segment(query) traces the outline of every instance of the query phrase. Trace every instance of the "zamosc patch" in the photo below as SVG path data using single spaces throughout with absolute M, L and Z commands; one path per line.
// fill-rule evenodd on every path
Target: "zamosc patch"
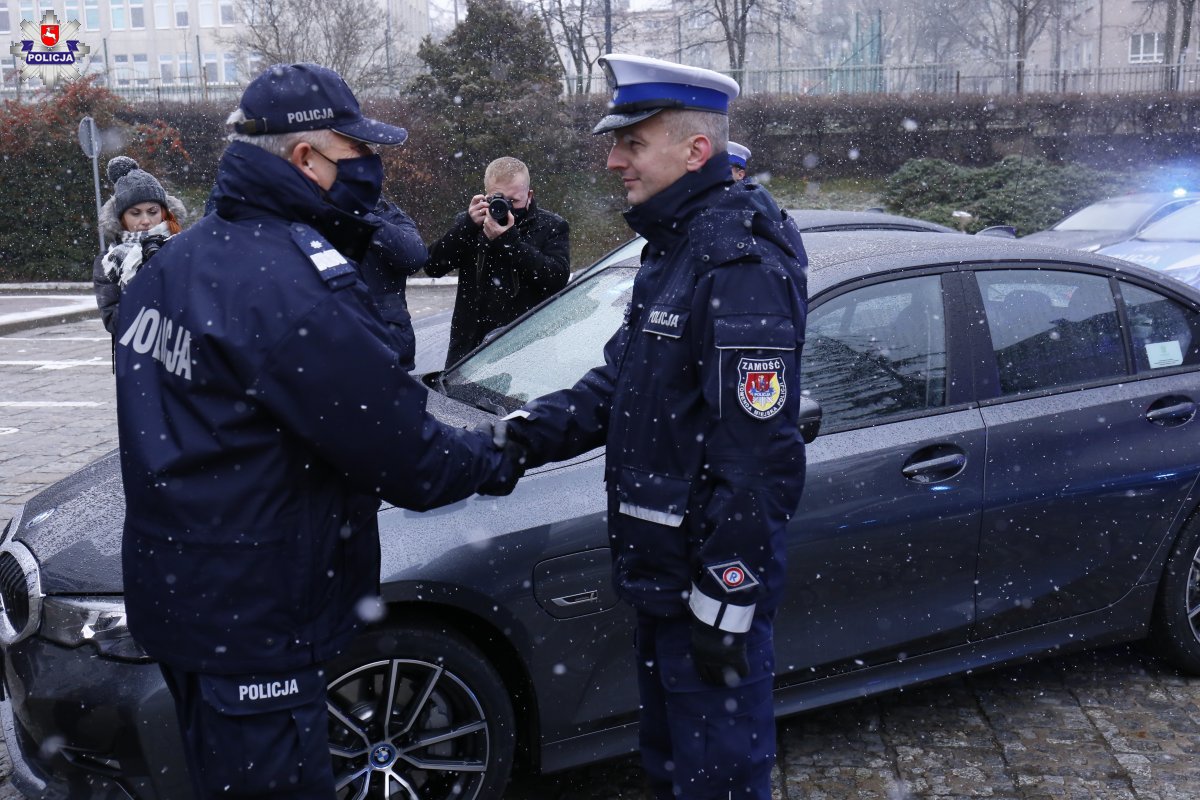
M 769 419 L 781 411 L 787 398 L 783 359 L 779 358 L 758 359 L 741 358 L 738 365 L 738 399 L 742 408 L 751 416 L 757 419 Z

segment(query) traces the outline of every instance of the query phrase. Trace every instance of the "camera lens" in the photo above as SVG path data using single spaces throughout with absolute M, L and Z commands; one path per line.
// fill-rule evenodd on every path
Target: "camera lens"
M 497 194 L 489 198 L 489 213 L 497 222 L 502 224 L 507 223 L 509 214 L 512 208 L 510 201 L 502 195 Z

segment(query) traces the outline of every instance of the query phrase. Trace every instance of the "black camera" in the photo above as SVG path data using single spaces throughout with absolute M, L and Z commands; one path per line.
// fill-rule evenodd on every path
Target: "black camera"
M 513 208 L 511 201 L 506 198 L 502 193 L 496 193 L 488 197 L 488 210 L 491 217 L 501 224 L 507 224 L 509 215 Z
M 149 260 L 162 246 L 165 242 L 167 237 L 160 234 L 154 234 L 146 237 L 142 242 L 142 259 L 143 263 Z

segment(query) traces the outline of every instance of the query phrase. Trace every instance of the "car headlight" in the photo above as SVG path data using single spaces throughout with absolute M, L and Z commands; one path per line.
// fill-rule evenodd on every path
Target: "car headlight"
M 45 639 L 72 648 L 90 644 L 102 655 L 115 659 L 131 661 L 147 661 L 151 660 L 134 640 L 128 628 L 123 600 L 109 597 L 77 597 L 45 596 L 42 602 L 42 613 L 39 633 Z

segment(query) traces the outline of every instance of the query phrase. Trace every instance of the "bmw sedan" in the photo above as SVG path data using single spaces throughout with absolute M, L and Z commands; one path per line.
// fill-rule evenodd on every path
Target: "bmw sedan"
M 1155 271 L 1081 252 L 962 235 L 873 231 L 807 234 L 811 307 L 802 371 L 803 392 L 823 409 L 819 434 L 809 446 L 806 492 L 788 534 L 789 589 L 777 623 L 776 707 L 780 716 L 1010 661 L 1149 636 L 1179 668 L 1200 674 L 1200 419 L 1200 292 Z M 383 551 L 382 596 L 361 606 L 368 630 L 328 669 L 330 751 L 341 798 L 499 799 L 512 769 L 553 772 L 629 752 L 635 747 L 637 701 L 631 647 L 632 613 L 612 593 L 602 480 L 603 450 L 533 470 L 506 498 L 474 498 L 423 514 L 389 507 L 380 511 Z M 31 797 L 189 797 L 170 699 L 158 674 L 126 629 L 119 564 L 122 494 L 115 453 L 32 498 L 6 528 L 0 546 L 0 625 L 4 694 L 0 715 L 14 765 L 13 783 Z M 587 272 L 448 371 L 424 373 L 431 412 L 447 422 L 471 427 L 575 380 L 599 360 L 603 343 L 621 322 L 636 272 L 636 260 L 613 258 Z

